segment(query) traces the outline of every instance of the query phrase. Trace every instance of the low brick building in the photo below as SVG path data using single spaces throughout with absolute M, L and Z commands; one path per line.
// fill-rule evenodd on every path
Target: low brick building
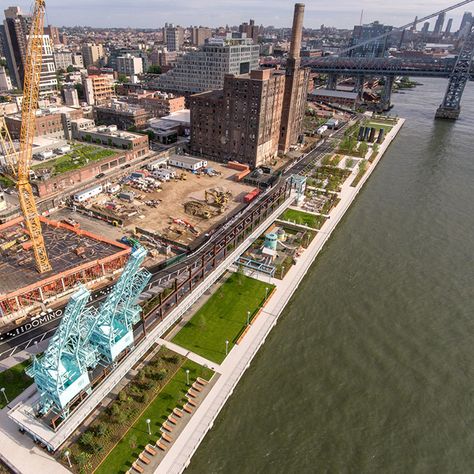
M 71 139 L 71 121 L 79 119 L 83 117 L 83 111 L 81 108 L 59 107 L 54 107 L 47 109 L 40 109 L 35 119 L 36 123 L 35 137 L 47 136 L 58 139 Z M 13 114 L 15 115 L 5 116 L 5 120 L 10 133 L 13 139 L 19 139 L 21 128 L 21 114 Z
M 149 112 L 151 118 L 159 118 L 185 109 L 185 99 L 183 96 L 179 96 L 158 91 L 140 91 L 138 92 L 129 94 L 127 100 L 129 103 L 139 105 Z
M 123 165 L 135 159 L 139 156 L 137 150 L 130 150 L 126 151 L 117 151 L 117 155 L 95 162 L 93 162 L 79 169 L 60 174 L 60 175 L 43 180 L 34 181 L 32 185 L 35 193 L 42 198 L 53 196 L 81 183 L 94 179 L 98 174 L 103 173 Z
M 147 121 L 150 117 L 150 113 L 142 107 L 137 105 L 133 105 L 120 101 L 113 101 L 110 105 L 104 106 L 96 107 L 94 111 L 96 122 L 100 125 L 115 125 L 122 130 L 127 130 L 131 128 L 142 129 L 146 127 Z

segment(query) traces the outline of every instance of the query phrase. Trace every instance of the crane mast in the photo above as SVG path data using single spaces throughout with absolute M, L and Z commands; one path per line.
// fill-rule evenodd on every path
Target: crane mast
M 30 169 L 32 158 L 32 149 L 36 125 L 35 113 L 38 105 L 39 87 L 42 64 L 45 0 L 35 0 L 33 19 L 28 40 L 27 54 L 25 64 L 25 71 L 22 108 L 22 121 L 20 135 L 20 149 L 18 154 L 17 175 L 17 184 L 20 206 L 24 217 L 24 221 L 32 242 L 37 270 L 41 273 L 49 272 L 52 268 L 48 258 L 37 208 L 30 181 Z

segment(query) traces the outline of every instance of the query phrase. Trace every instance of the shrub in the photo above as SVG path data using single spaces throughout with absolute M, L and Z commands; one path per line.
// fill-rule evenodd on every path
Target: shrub
M 81 436 L 78 442 L 82 445 L 81 446 L 88 450 L 93 450 L 93 446 L 96 444 L 94 434 L 90 431 L 85 431 Z

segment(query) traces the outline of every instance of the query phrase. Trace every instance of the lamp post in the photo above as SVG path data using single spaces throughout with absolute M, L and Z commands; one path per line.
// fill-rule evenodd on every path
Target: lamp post
M 190 373 L 189 369 L 186 369 L 186 381 L 188 382 L 186 382 L 188 386 L 190 385 L 189 374 Z
M 7 396 L 5 392 L 5 388 L 3 387 L 1 388 L 0 389 L 1 393 L 2 392 L 7 404 L 9 403 L 8 397 Z
M 283 277 L 285 268 L 282 264 L 281 271 L 281 280 Z
M 226 357 L 228 354 L 229 341 L 227 340 L 226 340 Z
M 64 453 L 65 456 L 68 462 L 69 467 L 72 468 L 72 464 L 70 458 L 70 451 L 68 450 L 67 449 Z
M 148 430 L 148 434 L 151 435 L 151 430 L 150 425 L 151 421 L 150 419 L 146 419 L 146 422 Z
M 265 297 L 265 301 L 267 300 L 268 296 L 269 289 L 267 286 L 265 289 L 266 292 Z
M 250 323 L 250 318 L 251 312 L 249 311 L 247 311 L 247 327 Z

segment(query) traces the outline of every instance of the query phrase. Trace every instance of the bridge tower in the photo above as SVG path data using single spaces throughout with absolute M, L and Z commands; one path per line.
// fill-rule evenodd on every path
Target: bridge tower
M 474 24 L 473 24 L 462 48 L 450 77 L 448 87 L 443 101 L 436 113 L 436 118 L 455 120 L 459 117 L 461 108 L 460 106 L 461 98 L 467 82 L 469 79 L 471 66 L 474 54 Z

